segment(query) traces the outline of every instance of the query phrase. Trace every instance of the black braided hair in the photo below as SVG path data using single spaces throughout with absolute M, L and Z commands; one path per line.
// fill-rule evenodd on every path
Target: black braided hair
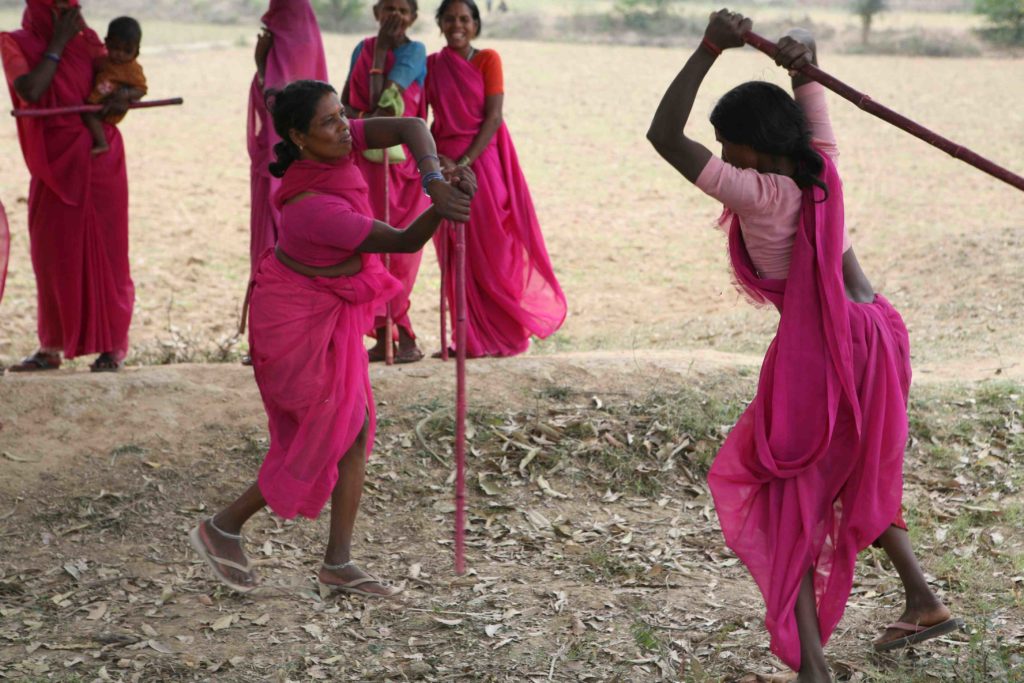
M 300 80 L 290 83 L 280 90 L 266 90 L 265 100 L 273 118 L 274 128 L 281 140 L 274 147 L 276 160 L 269 165 L 270 173 L 279 178 L 283 177 L 291 164 L 301 158 L 301 151 L 291 139 L 290 134 L 291 129 L 306 133 L 315 114 L 317 106 L 323 96 L 329 93 L 336 94 L 336 90 L 326 82 L 314 80 Z
M 460 2 L 466 5 L 476 25 L 476 37 L 480 37 L 482 33 L 482 23 L 480 11 L 474 0 L 442 0 L 435 15 L 436 20 L 439 26 L 442 18 L 447 9 L 456 2 Z
M 793 179 L 801 189 L 816 185 L 828 195 L 828 186 L 818 178 L 824 168 L 824 162 L 819 153 L 812 147 L 810 127 L 802 110 L 790 94 L 776 85 L 763 81 L 750 81 L 737 86 L 722 96 L 711 113 L 710 120 L 721 138 L 731 143 L 746 145 L 761 153 L 788 157 L 796 164 L 796 170 Z

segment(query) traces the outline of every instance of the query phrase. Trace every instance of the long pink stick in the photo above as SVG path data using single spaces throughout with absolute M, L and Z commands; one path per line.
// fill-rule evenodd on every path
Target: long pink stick
M 456 261 L 455 278 L 456 300 L 456 377 L 457 381 L 456 394 L 456 458 L 455 565 L 456 575 L 462 575 L 465 571 L 465 530 L 466 518 L 465 473 L 467 396 L 466 391 L 466 332 L 467 320 L 465 223 L 457 223 L 456 228 Z
M 26 109 L 16 109 L 11 111 L 11 115 L 17 117 L 43 117 L 59 115 L 77 114 L 102 111 L 104 105 L 94 104 L 78 105 L 52 108 Z M 184 104 L 182 97 L 168 99 L 134 102 L 129 105 L 129 109 L 140 109 Z
M 389 366 L 394 364 L 393 326 L 394 327 L 391 300 L 386 303 L 385 312 L 385 364 Z M 390 225 L 390 185 L 388 148 L 383 150 L 383 169 L 384 223 Z M 385 253 L 383 258 L 385 268 L 390 270 L 390 254 Z
M 440 230 L 439 267 L 441 276 L 440 299 L 439 309 L 440 311 L 440 339 L 441 347 L 440 356 L 443 361 L 447 361 L 449 357 L 448 350 L 447 327 L 447 302 L 446 295 L 448 259 L 447 257 L 448 241 L 448 228 L 447 223 L 442 223 Z
M 994 163 L 974 152 L 941 136 L 900 114 L 876 102 L 866 95 L 854 89 L 813 65 L 809 64 L 799 70 L 803 75 L 819 83 L 853 103 L 861 109 L 905 131 L 963 161 L 1020 190 L 1024 190 L 1024 178 Z M 774 59 L 779 47 L 776 44 L 753 32 L 746 32 L 743 37 L 744 41 Z

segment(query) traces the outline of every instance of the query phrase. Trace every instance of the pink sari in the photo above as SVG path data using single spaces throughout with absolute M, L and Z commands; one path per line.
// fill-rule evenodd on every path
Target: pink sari
M 351 277 L 309 278 L 286 268 L 269 249 L 258 264 L 250 304 L 250 346 L 255 374 L 268 417 L 271 444 L 258 476 L 260 490 L 273 512 L 288 519 L 298 515 L 316 519 L 329 498 L 338 480 L 338 463 L 357 438 L 364 424 L 368 424 L 367 459 L 372 449 L 376 423 L 363 334 L 372 322 L 374 307 L 395 294 L 401 285 L 386 271 L 377 255 L 362 254 L 362 272 Z M 350 158 L 337 165 L 296 162 L 290 167 L 274 200 L 278 210 L 290 198 L 306 192 L 341 196 L 359 213 L 369 212 L 365 183 Z
M 37 284 L 39 344 L 44 348 L 61 349 L 67 358 L 109 351 L 120 361 L 127 354 L 129 329 L 134 301 L 134 287 L 130 276 L 128 250 L 128 190 L 123 141 L 116 126 L 103 125 L 110 149 L 106 154 L 91 155 L 92 139 L 78 114 L 37 118 L 18 118 L 18 137 L 31 176 L 28 211 L 31 256 Z M 14 90 L 15 62 L 30 70 L 40 61 L 53 33 L 52 0 L 28 0 L 20 30 L 0 35 L 11 100 L 19 107 L 54 107 L 84 104 L 93 87 L 93 60 L 106 52 L 95 31 L 86 28 L 68 43 L 50 86 L 37 103 L 25 103 Z
M 431 205 L 430 199 L 423 192 L 416 161 L 405 147 L 406 161 L 390 163 L 388 175 L 389 189 L 389 224 L 403 229 Z M 410 298 L 418 273 L 422 257 L 422 250 L 411 254 L 389 254 L 389 270 L 402 284 L 403 290 L 390 302 L 393 322 L 415 340 L 415 335 L 409 318 Z M 352 107 L 367 113 L 374 109 L 369 100 L 370 90 L 370 71 L 373 63 L 373 55 L 377 37 L 366 38 L 361 53 L 349 79 L 349 102 Z M 384 181 L 384 166 L 357 155 L 356 162 L 368 184 L 373 215 L 377 220 L 384 220 L 385 212 Z M 426 118 L 426 103 L 421 86 L 416 80 L 403 93 L 406 117 Z M 381 309 L 374 318 L 372 333 L 385 326 L 385 313 Z M 395 62 L 395 55 L 389 51 L 385 64 L 385 73 L 389 73 Z
M 781 313 L 778 331 L 765 356 L 756 396 L 727 438 L 708 475 L 725 540 L 747 566 L 765 598 L 772 651 L 796 671 L 800 668 L 800 644 L 794 612 L 801 579 L 812 569 L 822 642 L 826 643 L 843 614 L 852 585 L 856 554 L 876 540 L 898 516 L 902 497 L 902 466 L 908 427 L 906 407 L 910 381 L 909 342 L 905 325 L 896 310 L 879 294 L 870 304 L 852 303 L 846 298 L 842 273 L 843 201 L 841 181 L 831 160 L 826 155 L 823 178 L 829 189 L 828 200 L 815 202 L 821 190 L 805 190 L 803 211 L 787 280 L 758 279 L 743 242 L 737 217 L 732 219 L 730 252 L 737 281 L 755 300 L 772 302 Z
M 546 337 L 558 330 L 567 314 L 566 300 L 553 271 L 529 192 L 507 127 L 503 123 L 482 155 L 471 164 L 479 183 L 467 229 L 467 356 L 512 356 L 527 351 L 530 336 Z M 483 124 L 485 109 L 484 81 L 479 70 L 453 50 L 446 48 L 428 57 L 427 100 L 434 112 L 432 131 L 440 153 L 456 159 L 464 153 Z M 455 261 L 454 232 L 447 223 L 434 235 L 439 258 L 452 265 Z M 443 287 L 449 302 L 455 302 L 453 268 L 445 268 Z
M 262 22 L 273 34 L 274 40 L 267 58 L 264 87 L 260 86 L 258 76 L 254 78 L 250 88 L 248 112 L 247 141 L 251 164 L 251 235 L 250 248 L 251 268 L 253 272 L 264 252 L 275 245 L 281 216 L 271 201 L 281 182 L 271 175 L 267 167 L 275 159 L 273 148 L 280 140 L 273 128 L 273 122 L 264 100 L 264 90 L 279 89 L 293 81 L 302 79 L 329 80 L 320 30 L 309 0 L 271 0 L 269 9 L 262 18 Z

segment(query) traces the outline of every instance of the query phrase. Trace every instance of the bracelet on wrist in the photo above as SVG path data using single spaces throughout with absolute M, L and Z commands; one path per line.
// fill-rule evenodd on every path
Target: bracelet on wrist
M 440 160 L 437 154 L 426 154 L 419 158 L 416 163 L 417 168 L 419 171 L 419 168 L 425 160 L 434 159 L 440 166 Z
M 700 46 L 702 47 L 716 57 L 721 55 L 722 49 L 713 43 L 705 36 L 701 41 Z
M 385 73 L 383 68 L 371 68 L 369 72 L 371 76 L 374 75 L 382 75 Z
M 59 64 L 61 61 L 61 56 L 54 52 L 44 52 L 44 58 Z
M 470 165 L 471 161 L 468 155 L 464 155 L 457 161 L 456 165 L 462 167 Z
M 424 193 L 429 195 L 428 188 L 431 183 L 436 180 L 444 181 L 444 175 L 439 171 L 432 171 L 423 175 L 422 180 L 421 180 Z

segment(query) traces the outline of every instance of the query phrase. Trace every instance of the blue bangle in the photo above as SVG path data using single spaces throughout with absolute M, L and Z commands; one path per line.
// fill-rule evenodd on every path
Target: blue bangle
M 435 180 L 439 180 L 444 181 L 444 177 L 442 173 L 438 171 L 432 171 L 425 174 L 422 178 L 422 186 L 425 194 L 427 191 L 429 184 Z
M 439 157 L 435 154 L 426 154 L 418 159 L 416 163 L 418 169 L 426 159 L 434 159 L 440 163 Z
M 48 59 L 56 63 L 60 63 L 61 57 L 59 54 L 51 52 L 44 53 L 44 58 Z

